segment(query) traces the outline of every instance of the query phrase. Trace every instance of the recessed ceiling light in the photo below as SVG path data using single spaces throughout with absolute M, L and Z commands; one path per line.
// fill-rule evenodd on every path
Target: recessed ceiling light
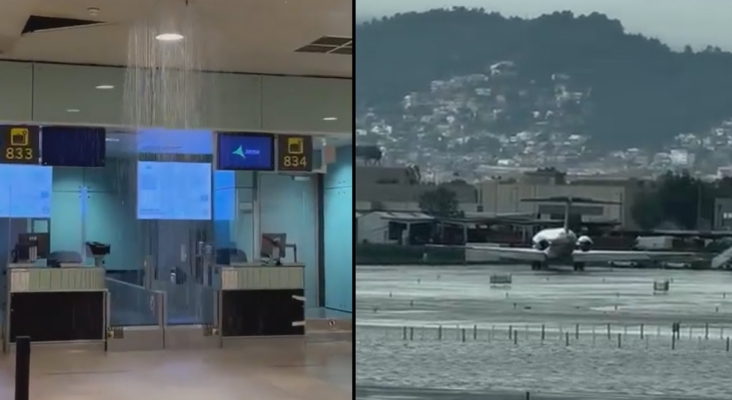
M 184 39 L 184 36 L 181 35 L 177 33 L 164 33 L 156 36 L 155 39 L 159 41 L 164 41 L 168 42 L 179 41 Z
M 322 119 L 325 121 L 334 121 L 338 119 L 335 117 L 326 117 Z
M 105 90 L 114 89 L 114 86 L 112 85 L 98 85 L 97 87 L 96 85 L 96 89 Z
M 77 113 L 81 111 L 78 109 L 67 109 L 66 111 L 69 113 Z

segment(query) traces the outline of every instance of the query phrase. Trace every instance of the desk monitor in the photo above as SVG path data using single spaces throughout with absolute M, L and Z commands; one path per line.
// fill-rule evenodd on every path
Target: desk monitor
M 18 253 L 14 255 L 20 260 L 25 260 L 29 259 L 29 254 L 26 254 L 31 247 L 36 247 L 36 253 L 35 258 L 47 258 L 50 252 L 50 235 L 47 233 L 22 233 L 18 235 L 18 240 L 14 251 Z
M 286 233 L 266 233 L 262 234 L 261 241 L 261 257 L 266 258 L 273 258 L 274 249 L 277 247 L 279 248 L 279 256 L 276 258 L 283 259 L 286 255 Z

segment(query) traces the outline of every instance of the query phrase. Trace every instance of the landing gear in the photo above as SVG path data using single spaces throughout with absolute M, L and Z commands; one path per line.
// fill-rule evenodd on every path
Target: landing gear
M 584 271 L 585 267 L 585 264 L 583 263 L 578 262 L 573 264 L 574 270 L 575 271 Z
M 546 269 L 547 265 L 546 263 L 538 261 L 535 261 L 531 263 L 531 269 L 536 271 L 544 269 Z

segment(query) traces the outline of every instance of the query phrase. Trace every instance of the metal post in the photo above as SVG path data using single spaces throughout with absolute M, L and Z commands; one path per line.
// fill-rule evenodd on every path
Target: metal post
M 541 340 L 544 341 L 545 339 L 545 326 L 546 325 L 542 324 L 541 329 Z
M 644 337 L 644 324 L 641 324 L 640 327 L 640 338 L 643 339 Z
M 29 382 L 30 358 L 31 344 L 30 337 L 26 336 L 16 338 L 16 356 L 15 379 L 15 400 L 29 400 Z

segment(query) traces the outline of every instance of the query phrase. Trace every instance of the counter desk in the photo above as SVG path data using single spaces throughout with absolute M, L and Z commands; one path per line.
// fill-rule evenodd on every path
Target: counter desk
M 65 266 L 61 268 L 51 268 L 31 266 L 19 264 L 10 264 L 8 270 L 4 341 L 5 349 L 14 343 L 18 336 L 29 336 L 33 342 L 104 342 L 108 324 L 108 298 L 105 281 L 105 272 L 103 268 L 83 266 Z
M 219 265 L 215 267 L 220 278 L 219 323 L 221 338 L 232 337 L 282 336 L 305 335 L 304 264 L 288 264 L 277 266 L 247 263 L 245 264 Z

